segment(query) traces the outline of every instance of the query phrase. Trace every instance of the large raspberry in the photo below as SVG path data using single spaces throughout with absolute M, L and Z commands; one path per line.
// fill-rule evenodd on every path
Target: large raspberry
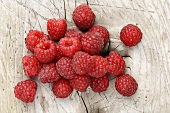
M 47 27 L 48 33 L 53 40 L 58 40 L 63 37 L 64 37 L 65 34 L 67 30 L 67 24 L 65 20 L 64 19 L 60 19 L 56 20 L 54 17 L 53 19 L 49 19 L 47 23 Z
M 43 64 L 43 67 L 38 75 L 41 82 L 44 83 L 51 83 L 60 79 L 61 77 L 58 72 L 56 68 L 56 64 L 54 62 L 47 64 Z
M 39 43 L 35 48 L 34 50 L 34 54 L 40 62 L 44 63 L 48 63 L 54 60 L 56 57 L 57 50 L 55 42 L 48 40 L 49 41 L 44 41 Z
M 123 43 L 127 46 L 135 46 L 136 45 L 141 41 L 142 37 L 142 33 L 140 29 L 136 26 L 132 24 L 127 24 L 129 25 L 124 26 L 121 31 L 120 34 L 120 38 Z
M 82 50 L 85 52 L 89 53 L 91 55 L 98 55 L 99 53 L 102 49 L 104 45 L 104 40 L 99 33 L 95 32 L 88 32 L 84 34 L 81 39 L 82 46 Z
M 60 79 L 59 81 L 54 82 L 52 86 L 52 90 L 54 94 L 56 97 L 57 98 L 66 98 L 67 97 L 72 93 L 73 89 L 70 84 L 68 80 L 64 79 Z
M 98 78 L 104 76 L 107 72 L 108 68 L 107 70 L 107 66 L 108 64 L 107 59 L 104 58 L 100 56 L 92 56 L 92 57 L 94 61 L 93 67 L 92 70 L 91 69 L 88 73 L 90 76 Z
M 68 80 L 70 81 L 70 85 L 75 89 L 81 92 L 85 92 L 89 85 L 90 85 L 91 81 L 91 79 L 89 75 L 85 74 L 86 75 L 76 75 L 75 78 Z
M 24 56 L 22 59 L 22 62 L 25 74 L 29 77 L 32 77 L 37 76 L 40 71 L 42 67 L 42 64 L 38 61 L 36 57 L 32 55 L 26 55 L 28 56 Z
M 73 57 L 72 62 L 73 71 L 74 70 L 77 74 L 81 75 L 85 74 L 92 69 L 93 65 L 93 60 L 92 60 L 90 55 L 87 53 L 80 51 L 78 53 L 77 51 Z
M 68 29 L 65 35 L 65 37 L 75 37 L 81 39 L 82 35 L 82 32 L 76 29 Z
M 120 76 L 116 79 L 115 86 L 116 89 L 121 95 L 126 96 L 133 96 L 131 95 L 135 94 L 136 91 L 138 87 L 138 84 L 134 78 L 128 74 L 124 74 Z
M 76 73 L 73 71 L 72 66 L 72 59 L 71 59 L 67 57 L 63 57 L 56 63 L 56 67 L 58 71 L 61 76 L 67 79 L 71 79 L 75 77 Z
M 35 81 L 31 80 L 25 80 L 23 81 L 22 81 L 18 83 L 17 84 L 14 89 L 14 91 L 15 97 L 21 100 L 26 103 L 33 102 L 36 92 L 37 88 L 37 83 Z
M 108 66 L 108 73 L 112 75 L 112 76 L 116 76 L 122 74 L 125 70 L 125 62 L 123 58 L 120 56 L 122 55 L 120 55 L 114 51 L 111 51 L 109 54 L 108 58 L 107 56 Z
M 83 5 L 79 5 L 73 12 L 72 17 L 74 22 L 78 28 L 82 30 L 86 30 L 90 28 L 93 24 L 95 20 L 95 16 L 93 12 L 89 6 L 85 4 L 81 4 Z
M 104 27 L 99 25 L 96 25 L 92 27 L 89 31 L 90 32 L 96 32 L 101 33 L 99 34 L 103 37 L 101 38 L 104 38 L 104 44 L 106 44 L 107 43 L 109 38 L 109 34 L 108 30 Z
M 102 92 L 106 90 L 107 90 L 107 89 L 109 85 L 109 80 L 107 75 L 105 75 L 103 76 L 98 78 L 92 77 L 91 84 L 92 85 L 90 85 L 93 91 L 96 92 Z

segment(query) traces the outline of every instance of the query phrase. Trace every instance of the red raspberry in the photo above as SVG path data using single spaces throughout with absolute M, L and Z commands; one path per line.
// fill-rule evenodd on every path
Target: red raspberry
M 104 76 L 107 72 L 107 66 L 108 64 L 107 59 L 104 58 L 100 56 L 92 56 L 93 60 L 94 60 L 94 64 L 92 70 L 87 73 L 90 75 L 90 76 L 98 78 Z
M 133 96 L 131 95 L 135 94 L 136 91 L 138 87 L 138 84 L 134 78 L 128 74 L 124 74 L 120 76 L 116 79 L 115 86 L 116 89 L 121 95 L 126 96 Z
M 72 93 L 73 89 L 70 84 L 68 80 L 64 79 L 60 79 L 59 81 L 54 82 L 52 86 L 52 90 L 54 94 L 56 97 L 57 98 L 66 98 L 67 97 Z
M 85 74 L 92 69 L 93 64 L 93 60 L 92 60 L 90 55 L 87 53 L 80 51 L 78 53 L 77 51 L 73 57 L 72 62 L 73 71 L 74 70 L 77 74 L 81 75 Z
M 31 80 L 26 80 L 22 81 L 18 83 L 17 84 L 14 89 L 14 93 L 16 98 L 20 99 L 24 102 L 26 103 L 33 102 L 36 92 L 37 88 L 37 83 L 35 81 Z
M 90 85 L 93 91 L 96 92 L 101 92 L 106 91 L 109 85 L 109 80 L 107 75 L 104 75 L 104 76 L 97 78 L 93 77 L 91 80 L 91 85 Z
M 65 20 L 64 19 L 60 19 L 56 20 L 54 17 L 53 19 L 49 19 L 47 23 L 47 27 L 48 33 L 53 40 L 58 40 L 63 37 L 64 37 L 65 34 L 67 30 L 67 24 Z
M 42 67 L 42 64 L 38 61 L 36 57 L 32 55 L 26 55 L 28 56 L 24 56 L 22 59 L 23 66 L 25 74 L 29 77 L 32 77 L 37 76 L 40 71 Z
M 54 60 L 56 57 L 57 50 L 55 42 L 48 40 L 49 41 L 44 41 L 39 43 L 35 48 L 34 50 L 34 54 L 40 62 L 44 63 L 48 63 Z
M 56 62 L 57 61 L 63 57 L 64 57 L 63 52 L 62 54 L 61 50 L 57 44 L 57 46 L 56 58 Z
M 75 77 L 76 73 L 73 71 L 72 66 L 72 59 L 71 59 L 67 57 L 63 57 L 56 63 L 56 67 L 58 71 L 61 76 L 67 79 L 71 79 Z
M 91 81 L 91 79 L 89 75 L 85 74 L 86 75 L 76 75 L 75 78 L 68 80 L 70 81 L 70 85 L 75 89 L 81 92 L 85 92 L 89 85 L 90 85 Z
M 99 53 L 102 49 L 104 45 L 104 40 L 99 33 L 95 32 L 88 32 L 84 34 L 81 39 L 82 46 L 82 50 L 85 52 L 89 53 L 90 55 L 94 55 L 99 54 Z
M 27 33 L 26 42 L 27 49 L 31 51 L 32 52 L 34 52 L 34 49 L 36 45 L 40 43 L 40 42 L 45 40 L 49 40 L 49 37 L 42 32 L 37 30 L 30 30 L 28 34 Z
M 98 25 L 94 26 L 88 31 L 91 32 L 96 32 L 101 33 L 99 34 L 103 37 L 101 38 L 104 38 L 104 44 L 106 44 L 107 43 L 109 38 L 109 32 L 108 31 L 105 27 Z
M 80 39 L 81 39 L 82 36 L 82 32 L 81 32 L 76 29 L 71 29 L 67 30 L 67 31 L 65 35 L 65 37 L 76 37 Z
M 81 50 L 81 43 L 79 39 L 77 38 L 76 38 L 68 37 L 70 38 L 66 37 L 64 38 L 63 38 L 59 41 L 58 45 L 63 55 L 68 57 L 72 58 L 73 56 L 76 52 Z
M 74 22 L 78 28 L 82 30 L 86 30 L 90 28 L 93 24 L 95 20 L 95 15 L 89 6 L 85 4 L 81 4 L 83 5 L 79 5 L 73 12 L 72 17 Z
M 41 82 L 44 83 L 51 83 L 60 79 L 61 77 L 58 73 L 57 69 L 56 68 L 56 64 L 53 62 L 48 64 L 43 64 L 43 67 L 38 75 Z
M 135 46 L 136 45 L 141 41 L 142 37 L 142 33 L 140 29 L 136 26 L 132 24 L 127 24 L 129 25 L 124 26 L 121 31 L 120 34 L 120 38 L 123 43 L 127 46 Z
M 112 75 L 112 76 L 116 76 L 122 74 L 125 70 L 125 62 L 123 58 L 120 56 L 122 55 L 120 55 L 114 51 L 111 51 L 109 54 L 108 58 L 107 56 L 108 66 L 108 73 Z

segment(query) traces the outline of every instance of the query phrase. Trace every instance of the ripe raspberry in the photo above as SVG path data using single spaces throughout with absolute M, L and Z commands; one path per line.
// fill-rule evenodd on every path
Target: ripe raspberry
M 73 71 L 72 66 L 72 60 L 70 58 L 66 57 L 62 57 L 56 64 L 56 67 L 58 71 L 61 76 L 67 79 L 71 79 L 75 77 L 76 75 L 77 74 Z
M 84 34 L 81 39 L 82 46 L 82 50 L 85 52 L 89 53 L 90 55 L 94 55 L 99 54 L 99 53 L 102 49 L 104 45 L 104 40 L 99 33 L 95 32 L 88 32 Z
M 93 60 L 94 60 L 94 64 L 92 70 L 87 73 L 90 75 L 90 76 L 98 78 L 104 76 L 107 72 L 107 66 L 108 64 L 107 59 L 104 58 L 100 56 L 92 56 Z
M 87 53 L 80 51 L 78 53 L 77 51 L 73 57 L 72 62 L 73 71 L 74 70 L 77 74 L 81 75 L 85 74 L 92 69 L 93 64 L 93 60 L 92 60 L 90 55 Z
M 57 50 L 55 42 L 48 40 L 46 41 L 41 42 L 35 47 L 34 52 L 34 54 L 40 62 L 44 63 L 48 63 L 55 59 L 56 57 Z
M 59 81 L 54 82 L 52 86 L 52 90 L 54 94 L 56 97 L 57 98 L 66 98 L 67 97 L 72 93 L 73 89 L 70 84 L 68 80 L 64 79 L 60 79 Z
M 90 28 L 93 24 L 95 20 L 95 15 L 89 6 L 85 4 L 81 4 L 83 5 L 79 5 L 73 12 L 72 17 L 74 22 L 78 28 L 82 30 L 86 30 Z
M 65 35 L 65 37 L 76 37 L 80 39 L 81 39 L 82 35 L 82 32 L 79 31 L 75 29 L 71 29 L 67 30 L 67 31 Z
M 108 73 L 112 75 L 112 76 L 116 76 L 122 74 L 125 70 L 125 62 L 123 58 L 120 56 L 122 55 L 120 55 L 114 51 L 111 51 L 109 54 L 108 58 L 107 56 L 108 66 Z
M 138 87 L 138 84 L 134 78 L 128 74 L 124 74 L 120 76 L 116 79 L 115 86 L 116 89 L 121 95 L 126 96 L 133 96 L 131 95 L 135 94 L 136 91 Z
M 108 31 L 105 27 L 98 25 L 94 26 L 88 31 L 91 32 L 96 32 L 101 33 L 99 34 L 103 37 L 101 38 L 104 38 L 104 44 L 106 44 L 107 43 L 109 38 L 109 32 Z
M 64 19 L 60 19 L 56 20 L 54 17 L 53 19 L 49 19 L 47 23 L 47 27 L 48 33 L 53 40 L 58 40 L 63 37 L 64 37 L 65 34 L 67 30 L 67 24 L 65 20 Z
M 34 52 L 34 49 L 36 45 L 40 43 L 40 42 L 45 40 L 49 40 L 49 37 L 42 32 L 37 30 L 30 30 L 28 34 L 27 33 L 26 42 L 27 49 L 31 51 L 32 52 Z
M 57 46 L 56 58 L 56 62 L 57 61 L 63 57 L 64 57 L 63 52 L 62 54 L 61 50 L 57 44 Z
M 44 83 L 51 83 L 60 79 L 61 77 L 58 73 L 57 69 L 56 68 L 56 64 L 53 62 L 48 64 L 43 64 L 43 67 L 38 75 L 41 82 Z
M 68 57 L 72 58 L 73 56 L 76 52 L 81 50 L 81 43 L 79 39 L 77 38 L 76 38 L 68 37 L 70 38 L 66 37 L 64 38 L 63 38 L 59 41 L 58 45 L 63 55 Z
M 109 80 L 107 75 L 104 75 L 104 76 L 97 78 L 93 77 L 91 80 L 91 85 L 90 85 L 93 91 L 96 92 L 102 92 L 106 90 L 107 90 L 107 89 L 109 85 Z
M 85 92 L 89 85 L 90 85 L 91 81 L 91 79 L 89 75 L 85 74 L 86 75 L 76 75 L 75 78 L 68 80 L 70 81 L 70 85 L 75 89 L 81 92 Z
M 28 56 L 24 56 L 22 59 L 22 62 L 25 74 L 29 77 L 32 77 L 37 76 L 40 71 L 42 67 L 42 64 L 38 61 L 36 57 L 32 55 L 26 55 Z
M 127 24 L 129 25 L 124 26 L 121 31 L 120 34 L 120 38 L 123 43 L 127 46 L 135 46 L 136 45 L 141 41 L 142 37 L 142 33 L 140 29 L 136 26 L 132 24 Z
M 35 81 L 31 80 L 26 80 L 22 81 L 18 83 L 17 84 L 14 89 L 14 93 L 16 98 L 20 99 L 24 102 L 26 103 L 33 102 L 36 92 L 37 88 L 37 83 Z

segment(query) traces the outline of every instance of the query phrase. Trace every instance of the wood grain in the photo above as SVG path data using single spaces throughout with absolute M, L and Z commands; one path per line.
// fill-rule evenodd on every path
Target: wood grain
M 131 0 L 116 0 L 118 1 L 106 0 L 102 1 L 96 0 L 14 0 L 10 1 L 6 0 L 0 0 L 0 54 L 0 87 L 0 113 L 75 113 L 152 113 L 166 113 L 170 112 L 170 48 L 170 0 L 143 0 L 139 1 Z M 56 99 L 51 92 L 51 86 L 48 84 L 43 84 L 36 80 L 39 85 L 35 100 L 33 103 L 26 104 L 15 98 L 13 93 L 13 89 L 17 82 L 27 79 L 22 69 L 21 59 L 25 55 L 30 53 L 25 46 L 25 39 L 26 35 L 30 29 L 36 29 L 41 30 L 47 33 L 46 26 L 47 20 L 51 18 L 64 18 L 67 20 L 69 28 L 76 28 L 71 16 L 75 7 L 83 3 L 91 6 L 96 16 L 96 20 L 95 24 L 99 24 L 105 26 L 109 31 L 112 45 L 110 49 L 117 51 L 123 56 L 126 62 L 126 72 L 132 75 L 136 79 L 139 84 L 139 88 L 136 94 L 131 97 L 123 97 L 116 92 L 114 86 L 115 79 L 110 80 L 110 85 L 107 91 L 100 93 L 94 93 L 90 88 L 84 93 L 74 91 L 72 95 L 65 99 Z M 125 47 L 121 42 L 119 38 L 119 34 L 122 27 L 129 23 L 135 24 L 140 27 L 143 33 L 143 38 L 141 43 L 134 47 Z

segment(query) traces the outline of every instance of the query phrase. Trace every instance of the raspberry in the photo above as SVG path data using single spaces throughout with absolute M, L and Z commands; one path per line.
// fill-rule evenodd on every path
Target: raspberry
M 72 59 L 71 59 L 67 57 L 63 57 L 56 63 L 56 67 L 58 71 L 61 76 L 67 79 L 71 79 L 75 77 L 76 73 L 73 71 L 72 66 Z
M 91 32 L 96 32 L 100 33 L 100 34 L 104 40 L 104 44 L 106 44 L 107 43 L 109 38 L 109 32 L 108 31 L 105 27 L 98 25 L 94 26 L 88 31 Z
M 66 37 L 64 38 L 63 38 L 59 41 L 58 45 L 63 55 L 68 57 L 72 58 L 73 56 L 76 52 L 81 50 L 81 43 L 79 39 L 77 38 L 76 38 L 68 37 L 70 38 Z
M 108 66 L 108 73 L 112 75 L 112 76 L 116 76 L 122 74 L 125 70 L 125 62 L 123 58 L 117 53 L 115 51 L 111 51 L 109 54 L 108 58 L 107 56 Z
M 24 56 L 22 59 L 22 62 L 25 74 L 29 77 L 33 77 L 37 76 L 40 71 L 42 67 L 42 64 L 38 61 L 36 57 L 32 55 L 26 55 L 28 56 Z
M 25 81 L 18 82 L 16 86 L 14 87 L 14 91 L 15 97 L 21 100 L 26 103 L 33 102 L 36 92 L 37 88 L 37 83 L 35 81 L 31 80 L 23 80 Z
M 93 60 L 92 60 L 90 55 L 87 53 L 80 51 L 78 53 L 77 51 L 73 57 L 72 62 L 73 71 L 74 70 L 77 74 L 81 75 L 85 74 L 90 70 L 92 69 L 93 64 Z
M 91 55 L 95 55 L 99 54 L 99 53 L 102 49 L 104 45 L 104 40 L 99 33 L 95 32 L 88 32 L 84 34 L 81 39 L 82 46 L 82 50 L 85 52 L 89 53 Z
M 48 33 L 53 40 L 58 40 L 63 37 L 64 37 L 65 34 L 67 30 L 67 24 L 65 20 L 64 19 L 60 19 L 56 20 L 54 17 L 53 19 L 49 19 L 47 23 L 47 27 Z
M 86 75 L 76 75 L 75 78 L 68 80 L 70 81 L 70 85 L 75 89 L 81 92 L 85 92 L 89 85 L 90 85 L 91 81 L 91 79 L 89 75 L 85 74 Z
M 28 34 L 27 33 L 26 42 L 27 49 L 31 51 L 32 52 L 34 52 L 34 49 L 36 45 L 40 43 L 40 42 L 45 40 L 49 40 L 49 37 L 42 32 L 37 30 L 30 30 Z
M 67 30 L 67 31 L 65 35 L 65 37 L 76 37 L 80 39 L 81 39 L 82 35 L 82 32 L 79 31 L 75 29 L 71 29 Z
M 55 42 L 48 40 L 49 41 L 44 41 L 39 43 L 35 48 L 34 50 L 34 54 L 40 62 L 44 63 L 48 63 L 55 59 L 56 57 L 57 50 Z
M 62 54 L 61 50 L 57 44 L 57 46 L 56 58 L 56 62 L 57 61 L 63 57 L 64 57 L 63 52 Z
M 135 46 L 136 45 L 141 41 L 142 37 L 142 33 L 140 29 L 136 26 L 132 24 L 127 24 L 129 25 L 124 26 L 121 31 L 120 34 L 120 38 L 123 43 L 127 46 Z
M 93 24 L 95 20 L 95 15 L 89 6 L 85 4 L 81 4 L 83 5 L 79 5 L 73 12 L 72 17 L 74 22 L 78 28 L 82 30 L 86 30 L 90 28 Z
M 61 77 L 58 73 L 57 69 L 56 68 L 56 64 L 53 62 L 48 64 L 43 64 L 43 67 L 38 75 L 41 82 L 44 83 L 51 83 L 60 79 Z
M 107 59 L 104 58 L 100 56 L 92 56 L 93 60 L 94 60 L 94 64 L 92 70 L 87 73 L 90 75 L 90 76 L 98 78 L 104 76 L 107 72 L 107 66 L 108 64 Z
M 116 89 L 121 95 L 126 96 L 133 96 L 131 95 L 135 94 L 136 91 L 138 87 L 138 84 L 134 78 L 128 74 L 124 74 L 120 76 L 116 79 L 115 86 Z
M 105 75 L 103 76 L 98 78 L 92 77 L 91 81 L 91 85 L 90 85 L 93 91 L 96 92 L 102 92 L 106 90 L 107 90 L 107 89 L 109 85 L 109 80 L 107 75 Z
M 57 98 L 66 98 L 67 97 L 72 93 L 73 89 L 69 83 L 69 81 L 65 79 L 61 79 L 58 81 L 54 82 L 52 86 L 52 90 L 54 94 L 56 97 Z

